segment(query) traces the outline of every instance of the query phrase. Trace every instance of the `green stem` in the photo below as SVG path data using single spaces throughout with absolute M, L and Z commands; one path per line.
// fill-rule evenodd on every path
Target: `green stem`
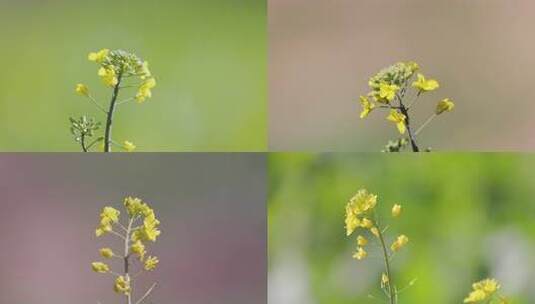
M 90 95 L 88 95 L 88 97 L 98 109 L 105 113 L 107 113 L 105 109 Z
M 404 105 L 403 100 L 405 96 L 407 84 L 407 82 L 406 82 L 402 91 L 401 95 L 398 94 L 396 95 L 398 99 L 399 103 L 399 109 L 401 113 L 405 116 L 405 124 L 409 137 L 409 139 L 411 146 L 413 152 L 419 152 L 419 148 L 416 141 L 416 135 L 413 133 L 411 125 L 410 126 L 409 108 Z
M 409 137 L 409 139 L 412 149 L 413 152 L 419 152 L 419 148 L 416 141 L 416 135 L 417 134 L 413 133 L 412 128 L 410 124 L 410 120 L 408 110 L 402 103 L 400 109 L 401 113 L 405 116 L 405 124 Z
M 85 144 L 85 136 L 86 135 L 82 134 L 80 140 L 80 142 L 83 152 L 88 152 L 88 149 Z
M 387 248 L 384 240 L 383 233 L 379 227 L 377 227 L 378 233 L 378 237 L 380 241 L 384 257 L 384 261 L 386 270 L 386 274 L 388 279 L 388 290 L 390 302 L 390 304 L 395 304 L 397 303 L 396 299 L 396 295 L 394 290 L 392 286 L 393 281 L 392 279 L 392 275 L 390 267 L 390 263 Z
M 87 148 L 88 152 L 90 148 L 91 149 L 94 144 L 95 144 L 104 138 L 102 137 L 100 137 L 96 139 L 88 145 L 87 144 Z
M 418 129 L 415 133 L 415 135 L 418 135 L 432 120 L 438 115 L 435 113 L 431 115 Z
M 109 110 L 107 113 L 107 117 L 105 133 L 104 152 L 111 152 L 111 147 L 110 143 L 112 131 L 113 114 L 114 114 L 116 103 L 118 97 L 122 76 L 121 72 L 120 74 L 119 72 L 117 83 L 114 88 L 110 104 Z

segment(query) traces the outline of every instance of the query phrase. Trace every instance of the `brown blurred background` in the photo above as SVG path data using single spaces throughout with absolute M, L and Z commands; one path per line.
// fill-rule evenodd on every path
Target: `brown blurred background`
M 90 262 L 100 260 L 97 249 L 104 247 L 116 248 L 121 246 L 114 237 L 95 238 L 94 233 L 101 207 L 111 205 L 119 209 L 125 196 L 137 196 L 151 203 L 161 223 L 162 234 L 148 251 L 160 258 L 159 267 L 152 273 L 142 275 L 136 283 L 137 296 L 154 281 L 159 282 L 148 303 L 229 304 L 266 303 L 266 216 L 265 207 L 266 189 L 264 156 L 257 154 L 119 154 L 108 156 L 97 154 L 6 154 L 0 155 L 0 231 L 2 231 L 0 257 L 0 303 L 44 303 L 65 304 L 72 303 L 109 304 L 122 302 L 122 298 L 112 291 L 112 277 L 92 272 Z
M 535 92 L 533 86 L 535 63 L 535 40 L 531 31 L 535 26 L 535 2 L 527 0 L 430 0 L 269 0 L 269 114 L 270 148 L 275 150 L 344 151 L 379 151 L 388 139 L 398 136 L 394 126 L 385 120 L 386 113 L 373 112 L 367 120 L 359 120 L 358 96 L 368 92 L 367 79 L 380 69 L 398 61 L 413 60 L 419 63 L 424 74 L 440 81 L 441 89 L 422 97 L 415 113 L 415 124 L 419 126 L 425 120 L 439 99 L 450 96 L 457 104 L 455 111 L 437 119 L 420 136 L 420 144 L 442 151 L 477 151 L 532 150 L 535 146 L 535 139 L 532 135 Z

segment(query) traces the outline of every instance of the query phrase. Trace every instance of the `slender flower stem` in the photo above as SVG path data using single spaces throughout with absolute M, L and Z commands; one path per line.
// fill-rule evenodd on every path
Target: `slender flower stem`
M 408 110 L 402 103 L 400 109 L 400 110 L 403 115 L 405 115 L 405 123 L 409 137 L 409 138 L 413 152 L 419 152 L 419 148 L 416 141 L 416 134 L 413 133 L 410 123 L 410 119 L 409 115 Z
M 117 222 L 117 226 L 119 226 L 123 231 L 127 232 L 128 231 L 127 228 L 128 227 L 126 227 L 119 222 Z
M 156 285 L 156 283 L 153 283 L 152 285 L 147 291 L 135 304 L 139 304 L 142 303 L 143 300 L 148 297 Z
M 437 115 L 438 114 L 434 113 L 418 128 L 418 129 L 415 133 L 415 135 L 417 135 L 432 121 Z
M 387 286 L 388 284 L 388 290 L 390 302 L 390 304 L 397 304 L 395 291 L 392 285 L 393 280 L 392 277 L 392 273 L 391 273 L 389 257 L 386 245 L 384 240 L 383 233 L 379 227 L 378 228 L 378 237 L 380 241 L 384 257 L 384 261 L 386 270 L 386 275 L 388 279 Z
M 118 101 L 116 104 L 117 106 L 123 104 L 134 100 L 133 96 L 132 98 L 124 99 L 126 100 Z
M 124 236 L 119 233 L 115 231 L 112 230 L 109 232 L 115 235 L 124 240 L 126 239 L 125 236 Z
M 114 88 L 110 104 L 109 110 L 107 113 L 107 117 L 104 142 L 104 152 L 111 152 L 111 147 L 110 143 L 112 131 L 113 114 L 114 114 L 116 103 L 119 93 L 120 86 L 122 78 L 122 74 L 120 73 L 119 72 L 117 79 L 117 83 Z
M 416 137 L 412 130 L 410 123 L 409 111 L 408 107 L 404 105 L 403 100 L 405 96 L 407 88 L 408 82 L 408 81 L 404 83 L 404 84 L 400 94 L 396 94 L 399 104 L 399 109 L 401 113 L 405 116 L 405 124 L 409 137 L 413 153 L 414 152 L 419 152 L 419 148 L 416 141 Z
M 85 140 L 85 136 L 86 135 L 82 134 L 80 140 L 80 142 L 83 152 L 88 152 L 88 148 L 86 147 Z
M 129 222 L 127 229 L 126 234 L 124 245 L 124 274 L 125 278 L 129 283 L 131 289 L 130 290 L 126 295 L 126 304 L 131 304 L 132 284 L 130 281 L 129 274 L 129 250 L 130 236 L 132 225 L 134 221 L 133 217 Z
M 107 112 L 94 98 L 90 95 L 88 95 L 89 98 L 93 103 L 96 107 L 104 113 L 107 114 Z
M 420 90 L 409 104 L 408 103 L 407 109 L 413 108 L 412 107 L 416 102 L 417 101 L 419 96 L 421 95 L 421 91 Z
M 88 145 L 87 144 L 87 149 L 89 152 L 89 148 L 90 150 L 92 146 L 104 138 L 102 137 L 100 137 L 96 139 Z

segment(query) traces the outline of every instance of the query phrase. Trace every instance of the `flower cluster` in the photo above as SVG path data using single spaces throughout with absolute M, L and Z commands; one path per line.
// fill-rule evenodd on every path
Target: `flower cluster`
M 97 73 L 105 86 L 112 89 L 111 99 L 108 107 L 104 107 L 93 97 L 88 86 L 84 84 L 80 83 L 75 86 L 75 92 L 81 96 L 88 98 L 93 104 L 107 116 L 106 123 L 106 128 L 104 136 L 96 138 L 96 141 L 90 144 L 81 141 L 82 147 L 92 147 L 94 143 L 103 141 L 102 149 L 106 152 L 110 152 L 112 144 L 118 146 L 128 152 L 132 151 L 137 147 L 131 142 L 126 140 L 121 144 L 116 143 L 111 137 L 111 130 L 113 115 L 119 105 L 134 100 L 141 104 L 152 97 L 152 91 L 156 85 L 156 81 L 150 72 L 148 62 L 141 59 L 136 55 L 122 50 L 115 50 L 103 49 L 99 51 L 89 53 L 88 59 L 99 66 Z M 137 92 L 124 100 L 118 100 L 121 90 L 129 88 L 137 88 Z M 87 152 L 89 149 L 82 149 Z
M 414 279 L 408 283 L 406 287 L 399 289 L 394 283 L 392 279 L 392 272 L 391 263 L 395 253 L 400 250 L 408 244 L 409 238 L 403 234 L 398 235 L 388 247 L 386 244 L 384 233 L 390 227 L 382 227 L 379 222 L 376 212 L 377 202 L 377 195 L 370 193 L 365 189 L 360 189 L 347 203 L 345 209 L 345 226 L 346 236 L 350 236 L 357 231 L 362 232 L 356 236 L 356 249 L 352 257 L 357 260 L 365 259 L 368 255 L 366 248 L 370 243 L 371 240 L 376 240 L 382 252 L 385 266 L 385 271 L 381 274 L 380 285 L 387 297 L 390 304 L 397 304 L 400 291 L 412 286 L 416 280 Z M 499 304 L 506 304 L 510 302 L 507 299 L 499 294 L 500 284 L 494 279 L 486 279 L 472 284 L 472 290 L 464 300 L 464 303 Z M 391 209 L 391 214 L 392 218 L 399 218 L 404 210 L 400 204 L 394 204 Z M 372 238 L 368 239 L 365 235 L 368 231 Z
M 111 232 L 113 228 L 112 229 L 112 224 L 113 224 L 117 223 L 119 219 L 120 211 L 119 211 L 112 207 L 108 206 L 104 207 L 100 215 L 100 223 L 98 227 L 96 228 L 95 232 L 97 237 L 101 236 L 108 232 Z
M 94 136 L 95 132 L 100 128 L 100 122 L 95 121 L 93 118 L 89 118 L 84 115 L 77 119 L 73 118 L 69 118 L 71 125 L 70 129 L 71 133 L 74 137 L 74 140 L 80 144 L 83 151 L 87 151 L 90 147 L 89 148 L 86 140 Z
M 361 189 L 350 199 L 346 206 L 345 227 L 347 236 L 351 236 L 356 229 L 360 228 L 369 230 L 371 234 L 378 238 L 381 238 L 381 233 L 378 227 L 378 223 L 370 218 L 374 216 L 373 213 L 377 203 L 377 195 L 369 193 L 366 189 Z M 363 235 L 357 235 L 357 249 L 353 256 L 355 259 L 360 260 L 366 257 L 367 253 L 364 247 L 369 242 Z M 400 235 L 391 245 L 391 250 L 396 252 L 408 243 L 408 237 L 404 235 Z M 396 203 L 392 209 L 392 217 L 398 217 L 401 213 L 402 207 Z
M 402 234 L 397 237 L 392 243 L 390 247 L 391 252 L 389 254 L 383 234 L 386 229 L 380 225 L 375 212 L 377 204 L 377 195 L 370 193 L 365 189 L 361 189 L 352 197 L 346 205 L 345 216 L 345 223 L 346 235 L 350 236 L 359 229 L 363 230 L 362 232 L 368 231 L 379 243 L 383 253 L 386 267 L 385 271 L 381 277 L 381 286 L 389 298 L 391 303 L 396 303 L 397 295 L 397 290 L 393 284 L 391 277 L 390 263 L 393 253 L 398 251 L 406 245 L 409 241 L 408 237 Z M 353 259 L 361 260 L 367 257 L 368 254 L 365 248 L 369 244 L 369 240 L 362 233 L 356 236 L 356 250 L 353 255 Z M 392 217 L 396 218 L 400 216 L 402 212 L 402 206 L 396 203 L 391 210 Z
M 497 294 L 500 287 L 499 283 L 494 279 L 485 279 L 483 280 L 472 284 L 472 290 L 469 294 L 464 300 L 464 303 L 495 303 L 490 301 L 496 300 L 498 303 L 503 304 L 508 303 L 505 298 Z
M 101 210 L 99 224 L 95 230 L 95 235 L 98 237 L 108 234 L 114 235 L 121 239 L 124 246 L 122 254 L 115 253 L 111 248 L 107 247 L 99 249 L 100 256 L 107 259 L 116 258 L 124 260 L 124 268 L 122 273 L 113 272 L 108 264 L 99 261 L 91 263 L 93 271 L 100 273 L 108 273 L 115 276 L 114 291 L 126 296 L 130 302 L 132 290 L 132 282 L 135 276 L 131 275 L 131 257 L 135 257 L 141 264 L 141 271 L 153 271 L 157 266 L 160 260 L 155 256 L 147 256 L 146 242 L 150 241 L 155 242 L 161 233 L 159 229 L 160 221 L 157 219 L 154 211 L 149 205 L 138 198 L 126 197 L 123 204 L 128 216 L 124 224 L 120 222 L 120 211 L 110 206 L 106 206 Z M 144 297 L 152 291 L 153 285 Z
M 143 61 L 134 54 L 121 50 L 115 50 L 111 51 L 108 49 L 103 49 L 97 52 L 91 52 L 88 56 L 89 60 L 97 63 L 100 67 L 98 71 L 98 74 L 106 86 L 112 87 L 116 86 L 121 78 L 134 77 L 139 77 L 139 79 L 145 82 L 150 81 L 155 83 L 154 78 L 152 78 L 147 61 Z
M 374 76 L 370 78 L 368 84 L 370 88 L 370 92 L 364 96 L 360 96 L 360 101 L 362 108 L 360 115 L 361 118 L 366 118 L 374 109 L 387 109 L 389 112 L 386 118 L 390 122 L 394 123 L 399 133 L 403 135 L 407 133 L 413 149 L 417 153 L 419 149 L 416 143 L 416 136 L 433 118 L 445 112 L 453 111 L 454 103 L 448 98 L 440 100 L 437 104 L 434 112 L 430 117 L 417 131 L 413 131 L 410 124 L 411 120 L 409 111 L 421 94 L 433 91 L 440 87 L 439 82 L 434 79 L 429 79 L 421 73 L 419 73 L 420 68 L 418 64 L 414 62 L 399 62 L 382 70 Z M 409 103 L 405 100 L 411 87 L 415 90 L 412 99 Z

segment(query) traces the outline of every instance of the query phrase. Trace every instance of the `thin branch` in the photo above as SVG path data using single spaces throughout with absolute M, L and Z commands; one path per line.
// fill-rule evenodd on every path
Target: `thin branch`
M 85 144 L 85 134 L 81 134 L 80 141 L 80 142 L 83 152 L 88 152 L 88 149 Z
M 112 230 L 109 232 L 119 237 L 124 240 L 125 238 L 126 240 L 126 237 L 117 232 L 116 232 Z
M 103 137 L 99 137 L 96 139 L 87 146 L 88 151 L 90 149 L 91 149 L 92 146 L 103 139 Z
M 399 111 L 400 107 L 398 106 L 394 106 L 389 104 L 387 105 L 383 105 L 375 106 L 378 108 L 393 109 L 398 109 Z
M 389 294 L 390 304 L 395 304 L 397 303 L 396 298 L 395 291 L 392 287 L 393 280 L 391 271 L 389 257 L 387 249 L 381 229 L 378 228 L 378 236 L 381 243 L 381 245 L 384 257 L 384 261 L 386 270 L 386 275 L 388 279 L 387 285 Z
M 133 96 L 132 98 L 130 98 L 117 102 L 116 105 L 118 106 L 125 103 L 130 102 L 134 100 Z
M 414 279 L 412 280 L 405 286 L 398 291 L 398 294 L 401 294 L 402 293 L 409 288 L 413 286 L 417 279 Z
M 137 277 L 143 273 L 143 270 L 141 270 L 139 271 L 132 276 L 132 278 L 136 278 Z
M 153 283 L 152 285 L 147 291 L 135 304 L 139 304 L 142 303 L 143 299 L 144 301 L 146 297 L 147 298 L 152 291 L 156 285 L 156 283 Z
M 104 107 L 99 104 L 91 95 L 88 95 L 89 99 L 92 101 L 95 106 L 104 113 L 107 114 L 107 112 L 104 108 Z
M 116 224 L 118 226 L 126 232 L 128 232 L 127 228 L 118 221 Z
M 434 113 L 418 128 L 418 129 L 415 133 L 415 135 L 417 135 L 432 121 L 437 115 L 438 114 Z
M 422 91 L 418 91 L 418 92 L 411 102 L 408 104 L 407 109 L 413 108 L 412 107 L 418 99 L 419 96 L 421 95 Z
M 416 136 L 413 132 L 410 123 L 410 119 L 409 115 L 408 110 L 403 104 L 400 99 L 401 106 L 401 110 L 400 108 L 401 113 L 405 116 L 405 123 L 409 137 L 409 141 L 410 141 L 413 152 L 419 152 L 419 148 L 416 141 Z

